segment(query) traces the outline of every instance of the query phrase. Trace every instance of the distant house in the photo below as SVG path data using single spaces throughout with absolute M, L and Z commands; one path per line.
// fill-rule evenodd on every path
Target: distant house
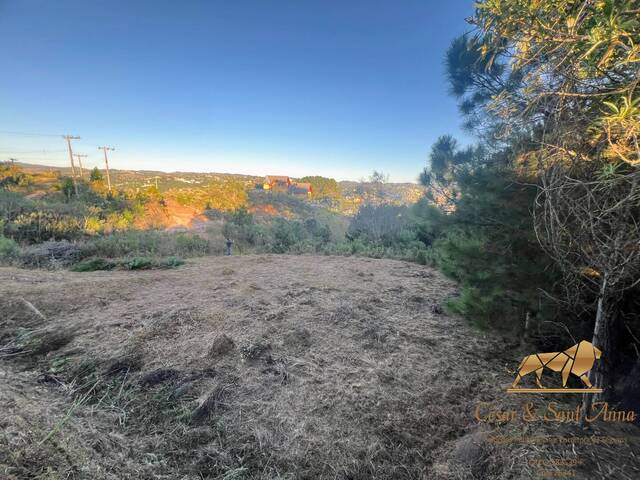
M 297 195 L 310 196 L 313 192 L 311 183 L 301 182 L 295 182 L 290 185 L 288 189 L 288 193 L 292 195 Z
M 293 182 L 289 176 L 277 176 L 269 175 L 265 177 L 263 184 L 256 185 L 256 189 L 260 190 L 280 192 L 300 196 L 310 196 L 313 192 L 311 183 L 301 182 Z
M 287 176 L 275 176 L 267 175 L 264 180 L 263 189 L 266 190 L 288 192 L 290 187 L 292 183 L 290 178 Z

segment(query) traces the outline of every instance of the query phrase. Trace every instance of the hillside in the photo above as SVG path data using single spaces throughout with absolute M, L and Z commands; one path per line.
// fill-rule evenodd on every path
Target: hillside
M 133 192 L 151 187 L 157 187 L 160 193 L 176 193 L 189 191 L 197 196 L 199 192 L 204 192 L 210 185 L 229 184 L 238 185 L 247 192 L 254 190 L 256 184 L 262 182 L 265 177 L 227 173 L 168 172 L 140 170 L 125 170 L 111 169 L 111 176 L 114 188 L 127 192 Z M 354 214 L 360 204 L 369 202 L 380 203 L 380 202 L 406 205 L 416 202 L 424 194 L 424 190 L 420 185 L 411 183 L 390 183 L 376 184 L 369 182 L 339 181 L 337 183 L 342 201 L 336 204 L 336 209 L 343 213 Z M 16 162 L 15 165 L 29 174 L 71 176 L 71 168 L 54 167 Z
M 3 406 L 0 435 L 0 478 L 148 479 L 153 478 L 212 479 L 359 479 L 532 478 L 528 459 L 546 455 L 544 445 L 495 445 L 487 441 L 491 432 L 508 433 L 510 426 L 479 425 L 472 416 L 478 401 L 499 401 L 503 406 L 521 400 L 505 398 L 504 389 L 512 379 L 504 367 L 515 363 L 522 353 L 502 340 L 476 332 L 463 320 L 442 313 L 440 304 L 457 289 L 436 270 L 402 261 L 336 257 L 250 255 L 199 259 L 168 271 L 71 273 L 0 268 L 0 402 Z M 575 445 L 583 460 L 576 478 L 637 478 L 638 458 L 617 462 L 621 449 Z M 570 426 L 527 426 L 530 435 L 571 433 Z M 623 452 L 638 451 L 638 429 L 622 432 L 630 443 Z

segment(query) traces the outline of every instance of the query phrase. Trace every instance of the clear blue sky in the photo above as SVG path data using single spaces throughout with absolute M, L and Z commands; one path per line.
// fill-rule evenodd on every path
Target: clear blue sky
M 64 141 L 58 137 L 13 135 L 6 132 L 81 135 L 74 149 L 90 155 L 86 163 L 96 165 L 101 159 L 96 147 L 108 143 L 118 148 L 112 155 L 113 167 L 173 171 L 209 171 L 258 174 L 324 175 L 342 179 L 358 179 L 377 169 L 389 173 L 392 181 L 414 181 L 425 164 L 430 145 L 440 134 L 451 133 L 464 140 L 454 99 L 448 96 L 443 64 L 444 51 L 454 37 L 470 28 L 463 20 L 473 13 L 471 0 L 425 0 L 351 1 L 347 0 L 109 1 L 72 1 L 0 0 L 0 160 L 12 156 L 24 161 L 62 165 L 67 161 Z

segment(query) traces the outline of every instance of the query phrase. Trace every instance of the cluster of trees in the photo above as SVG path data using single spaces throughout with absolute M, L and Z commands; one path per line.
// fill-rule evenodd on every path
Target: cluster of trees
M 222 232 L 225 238 L 232 239 L 241 252 L 250 250 L 255 251 L 274 253 L 310 253 L 323 252 L 333 238 L 333 234 L 328 224 L 310 216 L 304 220 L 288 219 L 281 217 L 275 217 L 268 222 L 259 222 L 244 207 L 227 214 Z
M 487 0 L 479 2 L 471 21 L 476 30 L 455 40 L 445 56 L 451 92 L 457 98 L 466 127 L 479 139 L 476 146 L 460 149 L 454 139 L 445 135 L 433 146 L 429 164 L 420 177 L 432 197 L 416 211 L 425 241 L 432 241 L 435 262 L 447 273 L 462 283 L 462 295 L 451 305 L 462 313 L 495 326 L 525 328 L 534 317 L 539 325 L 557 325 L 559 320 L 576 336 L 590 336 L 593 343 L 608 354 L 592 371 L 592 384 L 613 385 L 613 365 L 619 363 L 618 375 L 627 375 L 629 365 L 640 362 L 629 332 L 638 331 L 636 292 L 640 279 L 640 47 L 640 11 L 636 0 L 604 0 L 599 2 Z
M 338 201 L 341 197 L 341 191 L 336 179 L 319 176 L 305 176 L 300 179 L 300 182 L 312 184 L 312 190 L 311 198 L 319 200 L 325 200 Z

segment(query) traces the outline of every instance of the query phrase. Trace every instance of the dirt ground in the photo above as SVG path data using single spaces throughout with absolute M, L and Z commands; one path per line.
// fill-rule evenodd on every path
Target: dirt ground
M 640 478 L 637 427 L 613 426 L 604 432 L 628 438 L 627 444 L 600 450 L 597 462 L 591 448 L 568 444 L 560 452 L 541 446 L 496 444 L 487 440 L 498 426 L 477 423 L 473 414 L 478 402 L 522 402 L 503 394 L 512 379 L 505 366 L 515 367 L 523 351 L 517 344 L 473 329 L 461 319 L 442 313 L 445 299 L 456 293 L 455 285 L 430 268 L 400 261 L 342 257 L 250 255 L 199 259 L 173 270 L 95 272 L 81 273 L 0 268 L 0 478 L 105 479 L 325 479 L 540 478 L 528 458 L 584 452 L 586 462 L 577 469 L 576 478 Z M 519 428 L 532 435 L 575 434 L 568 426 L 505 426 L 503 433 Z

